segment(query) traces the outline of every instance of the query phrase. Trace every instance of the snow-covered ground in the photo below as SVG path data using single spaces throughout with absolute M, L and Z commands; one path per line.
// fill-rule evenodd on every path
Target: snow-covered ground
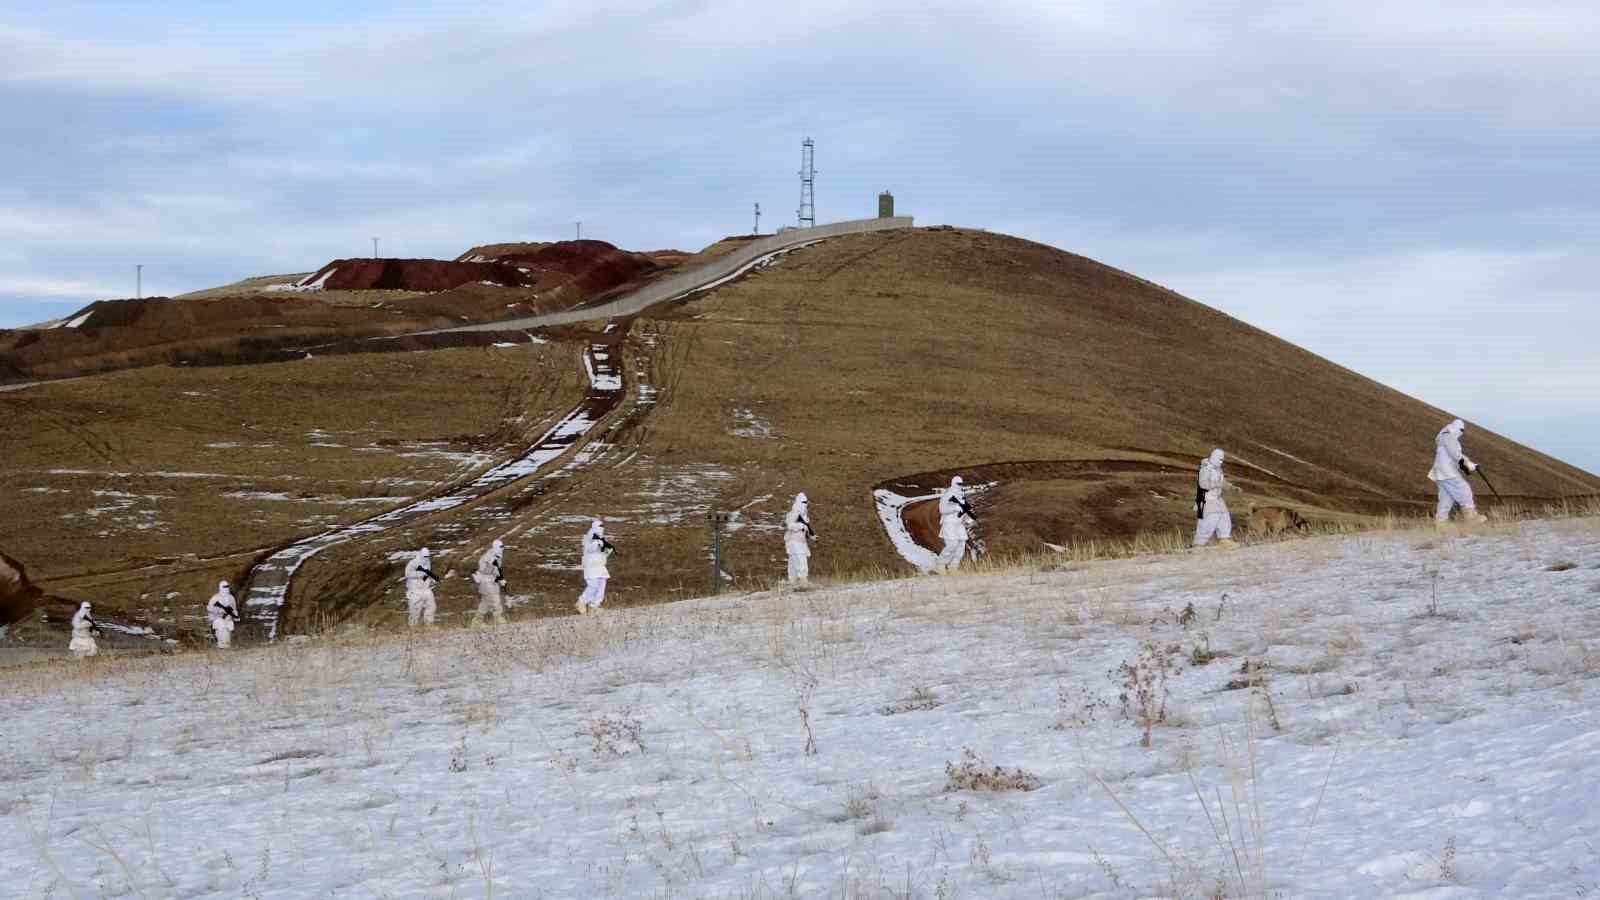
M 0 892 L 8 896 L 289 897 L 325 896 L 678 897 L 1572 897 L 1600 892 L 1600 519 L 1528 523 L 1460 537 L 1408 532 L 1301 540 L 1238 550 L 740 596 L 417 637 L 325 639 L 219 654 L 54 665 L 9 673 L 0 706 Z M 1165 720 L 1140 724 L 1141 689 Z

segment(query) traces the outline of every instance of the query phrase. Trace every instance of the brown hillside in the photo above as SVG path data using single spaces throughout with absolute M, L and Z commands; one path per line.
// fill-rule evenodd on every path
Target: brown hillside
M 24 564 L 30 582 L 58 597 L 92 601 L 102 618 L 203 633 L 203 604 L 220 577 L 239 582 L 253 558 L 263 550 L 342 521 L 379 513 L 455 480 L 468 478 L 544 431 L 551 416 L 581 398 L 583 374 L 570 347 L 554 342 L 416 352 L 322 357 L 275 364 L 194 368 L 154 367 L 0 393 L 0 477 L 10 501 L 0 523 L 0 550 Z M 0 625 L 13 612 L 0 570 Z
M 519 287 L 527 285 L 530 280 L 513 266 L 494 261 L 478 262 L 457 262 L 421 259 L 383 259 L 356 258 L 334 260 L 303 280 L 301 284 L 320 283 L 323 290 L 336 291 L 365 290 L 395 290 L 425 292 L 446 291 L 466 284 L 486 282 L 500 286 Z
M 446 578 L 438 593 L 444 622 L 459 621 L 477 603 L 463 571 L 493 536 L 504 536 L 516 613 L 566 613 L 579 590 L 576 546 L 590 516 L 604 516 L 615 544 L 609 604 L 624 605 L 702 594 L 707 583 L 708 509 L 738 511 L 724 544 L 726 570 L 742 585 L 782 575 L 781 517 L 795 490 L 807 491 L 820 536 L 812 572 L 906 571 L 878 522 L 871 491 L 880 485 L 917 495 L 960 471 L 973 484 L 996 483 L 980 497 L 981 535 L 992 551 L 1192 527 L 1193 468 L 1214 445 L 1230 451 L 1230 475 L 1247 493 L 1231 502 L 1241 520 L 1250 502 L 1294 507 L 1316 522 L 1427 508 L 1433 435 L 1449 415 L 1151 283 L 1058 249 L 986 232 L 926 229 L 849 236 L 798 250 L 719 289 L 623 323 L 608 339 L 623 356 L 628 398 L 575 453 L 479 502 L 316 554 L 298 572 L 290 598 L 289 630 L 314 629 L 350 617 L 391 625 L 401 608 L 396 553 L 427 543 Z M 282 539 L 371 513 L 330 504 L 396 472 L 346 468 L 396 461 L 353 448 L 337 467 L 298 457 L 288 436 L 267 437 L 263 451 L 238 450 L 241 469 L 218 468 L 236 453 L 196 445 L 246 444 L 283 409 L 295 410 L 291 433 L 355 431 L 347 447 L 383 447 L 384 428 L 405 442 L 485 432 L 495 420 L 527 439 L 572 400 L 575 350 L 595 338 L 576 331 L 528 349 L 458 350 L 227 369 L 226 405 L 197 415 L 158 401 L 216 389 L 217 371 L 177 369 L 115 376 L 121 401 L 108 407 L 99 378 L 0 396 L 1 412 L 32 417 L 28 442 L 6 435 L 5 479 L 53 505 L 13 522 L 0 543 L 57 595 L 94 588 L 95 580 L 48 583 L 56 574 L 114 571 L 119 600 L 135 606 L 180 575 L 126 571 L 160 554 L 196 553 L 195 571 L 238 573 L 258 540 Z M 1465 442 L 1507 496 L 1544 498 L 1600 492 L 1600 479 L 1476 427 Z M 149 480 L 127 489 L 113 472 L 221 472 L 263 486 L 245 491 L 290 495 L 254 508 L 290 509 L 242 536 L 198 524 L 227 520 L 212 491 L 180 489 L 183 478 Z M 540 352 L 545 377 L 561 372 L 564 393 L 509 392 L 499 364 L 470 381 L 458 374 L 502 353 Z M 197 523 L 179 539 L 138 532 L 139 562 L 124 541 L 145 506 L 161 510 L 160 523 Z M 132 423 L 154 416 L 197 437 L 140 439 L 136 456 L 119 442 Z M 404 494 L 413 497 L 465 476 L 419 469 Z M 311 506 L 321 518 L 294 517 L 302 494 Z M 290 387 L 316 401 L 285 402 Z M 296 476 L 282 488 L 266 486 L 278 475 Z M 295 379 L 316 372 L 314 387 Z
M 502 260 L 471 261 L 338 259 L 297 281 L 301 285 L 320 284 L 320 290 L 282 290 L 297 279 L 270 275 L 180 297 L 99 301 L 66 318 L 78 327 L 0 331 L 0 383 L 50 379 L 162 364 L 202 365 L 271 362 L 302 356 L 365 349 L 400 349 L 399 345 L 355 346 L 359 340 L 568 309 L 640 283 L 665 269 L 647 255 L 622 251 L 600 240 L 537 245 L 495 245 L 519 249 Z
M 541 484 L 504 524 L 515 591 L 533 596 L 532 609 L 564 614 L 579 589 L 573 548 L 589 515 L 605 515 L 622 552 L 611 562 L 613 602 L 646 602 L 704 592 L 709 539 L 703 516 L 711 507 L 741 512 L 724 545 L 728 571 L 745 584 L 782 575 L 780 520 L 794 491 L 807 490 L 821 539 L 812 572 L 855 572 L 875 565 L 904 570 L 877 521 L 870 490 L 885 483 L 911 495 L 941 485 L 957 470 L 971 482 L 998 481 L 982 499 L 982 537 L 994 552 L 1192 527 L 1193 471 L 1200 457 L 1219 444 L 1231 452 L 1230 476 L 1248 492 L 1231 500 L 1242 526 L 1249 503 L 1290 505 L 1321 521 L 1427 509 L 1433 435 L 1451 416 L 1181 296 L 1082 257 L 1016 238 L 955 229 L 850 236 L 797 251 L 777 264 L 676 308 L 655 311 L 632 324 L 630 354 L 658 402 L 607 436 L 610 446 L 587 468 Z M 445 549 L 450 560 L 469 559 L 492 535 L 462 535 L 448 516 L 371 542 L 334 548 L 306 564 L 297 596 L 364 594 L 393 600 L 370 615 L 387 619 L 400 595 L 385 579 L 383 553 L 424 543 Z M 1466 442 L 1508 495 L 1554 497 L 1600 490 L 1599 478 L 1477 428 Z M 447 611 L 471 608 L 470 585 L 450 581 L 440 592 Z

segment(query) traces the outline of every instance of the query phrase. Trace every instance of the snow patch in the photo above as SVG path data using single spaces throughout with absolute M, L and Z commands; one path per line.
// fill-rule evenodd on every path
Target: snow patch
M 1084 569 L 756 593 L 652 607 L 608 609 L 599 620 L 535 619 L 484 632 L 445 629 L 423 640 L 309 641 L 298 647 L 97 667 L 93 678 L 30 678 L 0 695 L 13 826 L 0 829 L 0 880 L 14 896 L 464 896 L 488 891 L 507 897 L 889 896 L 988 898 L 1175 896 L 1390 897 L 1572 897 L 1598 883 L 1600 732 L 1593 715 L 1600 600 L 1588 582 L 1542 572 L 1542 559 L 1600 559 L 1600 523 L 1590 519 L 1460 537 L 1382 533 L 1092 564 Z M 1117 711 L 1122 664 L 1173 643 L 1182 661 L 1165 682 L 1167 718 L 1141 748 L 1141 729 Z M 946 783 L 965 746 L 990 765 L 1027 770 L 1042 782 L 1036 791 L 974 792 Z M 154 798 L 228 839 L 208 844 L 148 813 Z M 810 701 L 811 756 L 795 708 L 800 689 Z M 94 862 L 100 831 L 128 865 Z M 583 649 L 523 659 L 524 648 L 571 646 L 575 627 Z M 223 685 L 258 689 L 265 702 L 230 702 Z M 270 866 L 243 858 L 229 847 L 270 848 Z M 1441 616 L 1424 615 L 1436 583 L 1420 573 L 1436 570 Z M 1184 630 L 1173 614 L 1192 604 L 1199 620 Z M 1194 648 L 1230 654 L 1194 664 Z M 315 674 L 285 686 L 286 670 Z M 1244 660 L 1258 677 L 1239 687 Z M 519 610 L 545 600 L 512 595 Z
M 222 495 L 228 498 L 257 501 L 291 501 L 297 499 L 293 495 L 283 492 L 257 491 L 228 491 Z
M 325 282 L 339 270 L 333 266 L 319 276 L 313 273 L 300 281 L 292 283 L 269 285 L 262 289 L 267 292 L 314 292 L 323 290 Z
M 881 524 L 895 549 L 903 559 L 924 573 L 933 571 L 937 562 L 937 553 L 918 544 L 906 528 L 902 515 L 904 508 L 916 502 L 927 500 L 937 500 L 942 492 L 927 493 L 916 495 L 902 495 L 887 489 L 880 488 L 873 491 L 876 510 Z M 999 482 L 989 482 L 981 484 L 963 485 L 964 493 L 969 500 L 996 486 Z M 969 540 L 969 549 L 978 542 Z
M 770 423 L 761 418 L 750 409 L 734 409 L 733 416 L 736 425 L 728 432 L 733 436 L 750 439 L 774 439 L 776 436 Z

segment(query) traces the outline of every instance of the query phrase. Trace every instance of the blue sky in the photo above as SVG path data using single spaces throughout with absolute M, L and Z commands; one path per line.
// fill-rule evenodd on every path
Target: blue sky
M 376 234 L 386 255 L 450 257 L 476 242 L 565 238 L 580 218 L 585 234 L 632 249 L 691 248 L 749 228 L 751 202 L 762 202 L 765 227 L 793 219 L 800 138 L 816 138 L 818 221 L 870 215 L 883 187 L 920 221 L 992 228 L 1082 253 L 1162 283 L 1406 392 L 1593 471 L 1600 471 L 1600 262 L 1599 109 L 1590 96 L 1600 79 L 1600 8 L 1592 3 L 1428 3 L 938 2 L 752 4 L 676 0 L 672 2 L 422 3 L 98 3 L 0 4 L 0 327 L 53 318 L 92 299 L 131 295 L 134 264 L 144 263 L 146 294 L 182 292 L 259 274 L 313 270 L 331 258 L 369 253 Z

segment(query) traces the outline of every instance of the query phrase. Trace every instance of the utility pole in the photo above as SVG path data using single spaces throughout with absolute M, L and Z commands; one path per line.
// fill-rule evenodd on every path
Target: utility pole
M 813 186 L 815 173 L 814 162 L 814 141 L 809 136 L 802 142 L 802 165 L 800 170 L 801 188 L 801 197 L 797 217 L 798 228 L 815 227 L 814 195 Z
M 378 259 L 378 251 L 379 237 L 373 236 L 371 239 L 373 243 L 373 258 Z
M 581 220 L 578 220 L 575 224 L 575 240 L 581 240 Z
M 761 213 L 759 201 L 754 204 L 754 223 L 753 234 L 759 234 L 759 225 Z
M 722 584 L 721 546 L 722 526 L 731 520 L 730 513 L 713 511 L 706 514 L 712 531 L 711 573 L 711 594 L 715 595 L 719 594 Z
M 142 264 L 136 264 L 136 299 L 142 299 Z

